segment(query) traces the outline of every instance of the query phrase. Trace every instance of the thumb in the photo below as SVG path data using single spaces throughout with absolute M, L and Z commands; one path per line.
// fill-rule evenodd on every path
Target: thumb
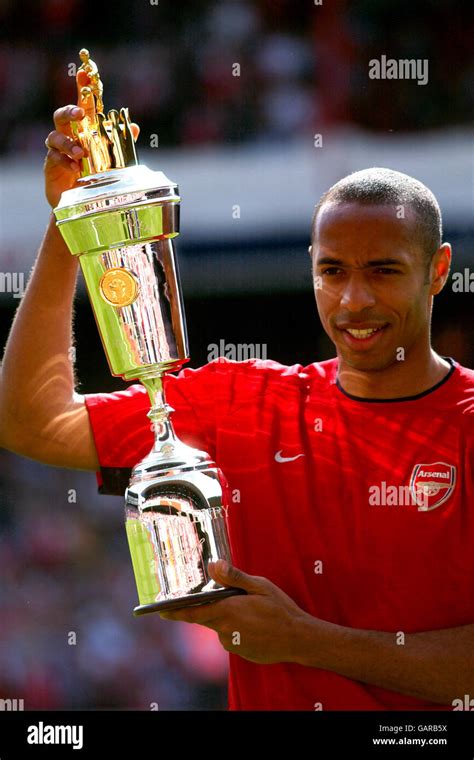
M 262 593 L 266 590 L 265 579 L 247 574 L 224 560 L 220 559 L 215 562 L 209 562 L 208 567 L 209 575 L 217 582 L 226 585 L 240 588 L 250 593 Z

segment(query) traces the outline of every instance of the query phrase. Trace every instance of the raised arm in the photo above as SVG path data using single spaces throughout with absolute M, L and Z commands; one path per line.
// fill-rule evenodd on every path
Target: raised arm
M 17 453 L 52 465 L 84 469 L 98 469 L 98 460 L 84 399 L 75 393 L 72 323 L 73 304 L 78 264 L 76 258 L 70 255 L 51 214 L 48 226 L 24 295 L 15 317 L 5 350 L 0 376 L 0 445 Z M 54 117 L 55 129 L 47 136 L 48 151 L 44 168 L 46 198 L 53 209 L 57 204 L 62 192 L 72 187 L 79 174 L 78 159 L 83 155 L 80 146 L 71 138 L 70 121 L 84 114 L 73 105 L 56 110 Z

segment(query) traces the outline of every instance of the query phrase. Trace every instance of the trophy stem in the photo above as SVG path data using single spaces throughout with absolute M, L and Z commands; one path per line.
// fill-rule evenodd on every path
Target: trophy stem
M 165 405 L 163 382 L 163 373 L 161 373 L 152 377 L 147 377 L 139 378 L 141 383 L 146 389 L 150 399 L 151 407 L 150 411 L 148 415 L 151 419 L 152 412 L 155 415 L 164 409 Z
M 169 455 L 173 454 L 176 446 L 179 442 L 174 430 L 171 419 L 171 414 L 174 410 L 170 405 L 166 403 L 163 382 L 164 373 L 153 377 L 140 379 L 142 383 L 147 390 L 151 404 L 151 408 L 147 415 L 152 423 L 155 438 L 154 445 L 150 453 L 159 453 L 162 455 Z

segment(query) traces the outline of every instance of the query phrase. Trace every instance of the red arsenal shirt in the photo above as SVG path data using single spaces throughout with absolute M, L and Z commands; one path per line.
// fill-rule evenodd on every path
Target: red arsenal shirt
M 166 380 L 167 400 L 175 408 L 174 429 L 185 442 L 208 451 L 226 475 L 235 499 L 229 506 L 228 523 L 234 565 L 248 573 L 268 577 L 311 615 L 347 627 L 406 634 L 474 623 L 474 372 L 454 363 L 444 381 L 419 396 L 389 401 L 364 400 L 347 395 L 337 383 L 337 359 L 305 366 L 284 366 L 274 361 L 236 362 L 220 359 L 195 370 L 187 368 Z M 288 663 L 259 665 L 230 654 L 229 704 L 231 709 L 304 710 L 371 710 L 452 709 L 356 681 L 328 671 Z M 130 468 L 151 449 L 152 435 L 146 414 L 150 403 L 140 384 L 121 392 L 89 395 L 86 400 L 99 457 L 103 493 L 124 493 Z

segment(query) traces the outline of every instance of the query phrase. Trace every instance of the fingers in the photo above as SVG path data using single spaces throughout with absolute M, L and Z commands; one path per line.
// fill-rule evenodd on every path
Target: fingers
M 77 121 L 83 119 L 85 115 L 85 110 L 80 107 L 72 105 L 67 105 L 56 110 L 53 117 L 56 130 L 67 136 L 72 137 L 72 133 L 70 125 L 72 121 Z M 130 125 L 135 142 L 136 141 L 140 132 L 140 128 L 135 122 Z
M 71 122 L 79 120 L 84 117 L 84 109 L 73 105 L 69 105 L 58 109 L 54 112 L 54 122 L 56 129 L 49 134 L 45 141 L 45 146 L 53 153 L 48 153 L 45 163 L 45 167 L 59 165 L 59 158 L 56 153 L 63 154 L 68 157 L 74 162 L 87 155 L 78 142 L 74 139 L 71 127 Z M 73 163 L 69 168 L 76 168 L 77 164 Z M 68 163 L 62 162 L 63 166 L 67 167 Z
M 59 131 L 55 130 L 55 131 L 50 132 L 45 142 L 47 148 L 69 156 L 71 159 L 76 160 L 84 155 L 82 147 L 69 136 Z
M 175 610 L 161 612 L 159 616 L 165 619 L 203 625 L 215 630 L 218 625 L 224 611 L 223 606 L 227 600 L 222 600 L 217 602 L 193 606 L 186 608 Z
M 79 163 L 71 159 L 66 155 L 54 149 L 49 149 L 45 159 L 45 170 L 60 168 L 77 171 L 75 172 L 80 173 L 80 167 Z
M 83 109 L 77 106 L 71 105 L 66 106 L 56 110 L 53 117 L 56 130 L 61 132 L 70 136 L 72 134 L 70 126 L 71 121 L 82 119 L 85 114 Z
M 253 576 L 246 573 L 236 567 L 221 559 L 214 562 L 208 562 L 208 570 L 211 577 L 218 582 L 222 583 L 223 585 L 237 587 L 242 589 L 249 593 L 261 594 L 264 593 L 269 593 L 272 584 L 267 579 L 260 576 Z

